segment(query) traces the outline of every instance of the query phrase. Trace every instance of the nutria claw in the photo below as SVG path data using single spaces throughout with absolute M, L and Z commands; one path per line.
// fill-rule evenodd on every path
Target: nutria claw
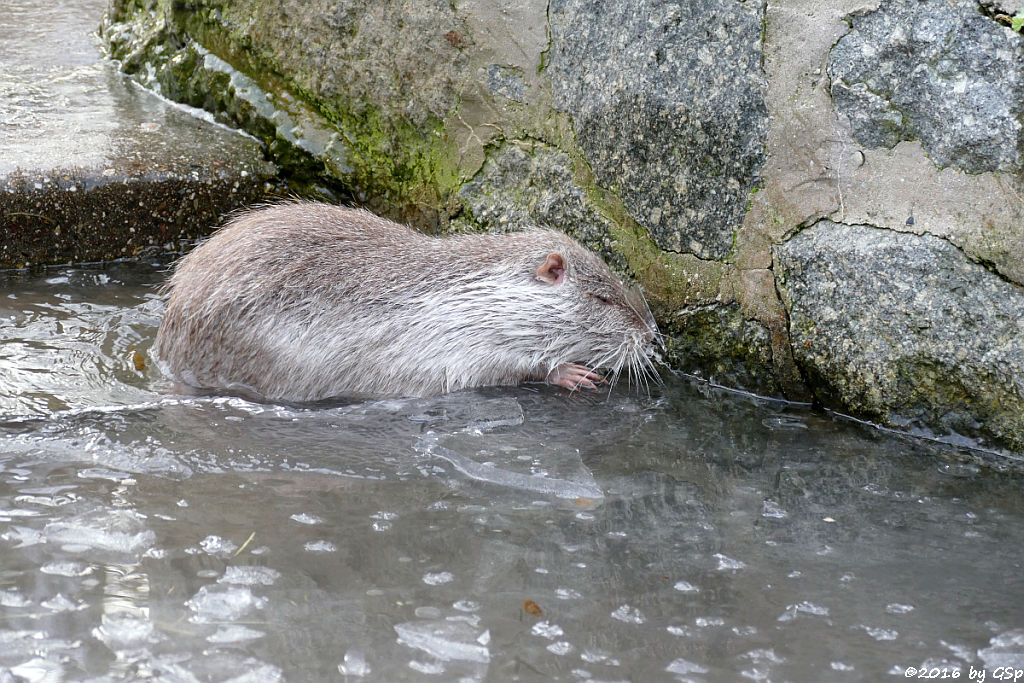
M 602 375 L 585 366 L 572 363 L 565 363 L 552 370 L 546 377 L 547 382 L 573 391 L 581 388 L 596 389 L 597 385 L 606 381 Z

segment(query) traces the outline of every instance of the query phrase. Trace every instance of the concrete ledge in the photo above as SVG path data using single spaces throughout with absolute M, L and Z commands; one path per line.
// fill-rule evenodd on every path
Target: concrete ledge
M 117 71 L 117 65 L 104 59 L 93 33 L 101 20 L 104 0 L 81 0 L 69 9 L 42 3 L 11 15 L 0 30 L 0 40 L 26 49 L 5 51 L 0 61 L 0 150 L 0 268 L 19 268 L 58 263 L 93 261 L 130 257 L 150 248 L 176 248 L 179 240 L 200 237 L 218 224 L 224 213 L 263 198 L 277 189 L 276 168 L 266 160 L 260 142 L 208 120 L 203 120 L 133 84 Z

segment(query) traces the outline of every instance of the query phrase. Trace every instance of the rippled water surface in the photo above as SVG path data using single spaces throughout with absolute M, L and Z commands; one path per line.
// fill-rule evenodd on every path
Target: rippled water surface
M 649 396 L 569 393 L 545 386 L 484 390 L 428 399 L 288 406 L 254 404 L 238 398 L 176 396 L 147 359 L 163 306 L 155 290 L 164 275 L 158 263 L 0 275 L 0 681 L 122 680 L 211 681 L 337 680 L 602 681 L 871 681 L 904 678 L 907 667 L 989 674 L 1024 669 L 1024 503 L 1021 476 L 967 463 L 935 449 L 789 406 L 709 390 L 696 382 L 672 379 Z

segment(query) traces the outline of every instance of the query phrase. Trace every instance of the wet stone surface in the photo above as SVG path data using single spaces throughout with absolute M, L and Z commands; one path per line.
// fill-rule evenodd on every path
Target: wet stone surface
M 957 248 L 939 238 L 822 221 L 775 249 L 781 290 L 790 314 L 794 356 L 819 396 L 895 426 L 930 429 L 937 434 L 988 439 L 990 446 L 1024 452 L 1024 309 L 1024 289 L 969 261 Z
M 623 271 L 625 265 L 623 256 L 612 248 L 609 221 L 597 212 L 587 199 L 584 190 L 575 183 L 572 174 L 572 163 L 567 154 L 540 143 L 510 141 L 492 152 L 480 172 L 460 189 L 459 196 L 475 224 L 495 232 L 517 230 L 534 224 L 563 230 L 601 254 L 606 261 Z
M 185 238 L 195 238 L 208 231 L 224 212 L 264 197 L 275 174 L 257 142 L 172 106 L 129 82 L 117 72 L 115 63 L 104 61 L 94 34 L 105 4 L 102 0 L 84 0 L 62 7 L 30 0 L 17 0 L 0 19 L 0 43 L 18 48 L 0 51 L 0 181 L 0 268 L 126 257 Z
M 769 116 L 763 99 L 760 40 L 764 3 L 709 0 L 678 5 L 637 5 L 631 2 L 590 3 L 574 0 L 552 2 L 549 14 L 552 41 L 549 72 L 557 106 L 571 115 L 578 141 L 600 184 L 616 190 L 633 218 L 647 229 L 661 248 L 719 260 L 731 252 L 733 235 L 743 220 L 749 193 L 757 183 L 764 156 L 764 142 Z
M 651 393 L 576 393 L 535 385 L 412 400 L 336 401 L 310 405 L 258 404 L 227 396 L 178 396 L 145 360 L 164 306 L 154 291 L 167 264 L 142 263 L 0 276 L 0 560 L 0 680 L 337 680 L 585 681 L 880 680 L 904 676 L 907 667 L 945 666 L 958 671 L 1024 664 L 1024 618 L 1014 597 L 1024 592 L 1019 549 L 1024 543 L 1022 476 L 780 403 L 765 402 L 671 378 Z
M 1024 89 L 1024 37 L 982 13 L 978 3 L 968 0 L 927 0 L 915 2 L 887 0 L 876 11 L 850 18 L 851 29 L 830 52 L 828 67 L 832 94 L 837 110 L 848 118 L 858 141 L 869 147 L 894 147 L 900 140 L 920 140 L 933 162 L 940 167 L 952 166 L 971 172 L 1020 170 Z

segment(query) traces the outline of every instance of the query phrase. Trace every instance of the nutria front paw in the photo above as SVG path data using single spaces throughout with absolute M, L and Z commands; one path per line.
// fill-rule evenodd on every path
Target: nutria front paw
M 592 369 L 582 365 L 570 363 L 566 363 L 558 366 L 547 375 L 546 382 L 572 390 L 576 390 L 581 388 L 596 389 L 598 384 L 604 382 L 604 378 Z

